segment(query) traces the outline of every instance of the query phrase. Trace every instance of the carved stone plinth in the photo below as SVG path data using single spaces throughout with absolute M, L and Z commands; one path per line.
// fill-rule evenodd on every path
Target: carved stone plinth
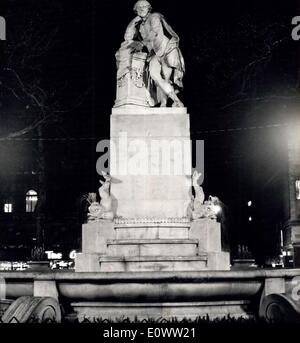
M 146 78 L 145 71 L 145 62 L 147 57 L 147 53 L 136 53 L 132 55 L 132 62 L 130 70 L 125 74 L 120 77 L 117 81 L 116 98 L 114 107 L 118 107 L 122 106 L 133 105 L 148 107 L 151 105 L 150 100 L 147 89 L 145 83 Z

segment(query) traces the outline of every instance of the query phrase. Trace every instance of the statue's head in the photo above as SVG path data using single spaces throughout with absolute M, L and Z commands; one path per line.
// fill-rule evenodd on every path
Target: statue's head
M 138 0 L 134 6 L 134 12 L 139 16 L 142 18 L 146 17 L 148 14 L 152 9 L 151 5 L 148 1 L 144 0 Z

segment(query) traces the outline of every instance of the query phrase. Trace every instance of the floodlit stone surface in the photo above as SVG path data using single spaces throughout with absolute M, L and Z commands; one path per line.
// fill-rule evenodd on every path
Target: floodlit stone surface
M 125 106 L 112 109 L 111 124 L 110 158 L 111 192 L 115 217 L 113 221 L 101 220 L 83 225 L 82 253 L 76 256 L 76 271 L 103 272 L 111 272 L 176 271 L 221 270 L 229 270 L 229 254 L 221 251 L 221 225 L 212 218 L 190 219 L 189 212 L 192 197 L 190 123 L 186 108 L 147 108 L 139 106 Z
M 123 114 L 132 115 L 141 115 L 148 114 L 146 115 L 161 114 L 175 114 L 173 115 L 180 114 L 187 114 L 187 108 L 183 107 L 179 108 L 167 107 L 152 108 L 139 106 L 127 105 L 128 106 L 124 106 L 117 108 L 112 108 L 112 114 L 115 115 L 125 115 Z
M 111 160 L 111 173 L 113 178 L 111 192 L 117 203 L 115 207 L 117 216 L 128 218 L 186 217 L 187 209 L 190 202 L 191 176 L 191 154 L 189 120 L 189 116 L 183 113 L 184 109 L 179 109 L 178 113 L 170 113 L 170 109 L 164 113 L 164 108 L 158 109 L 147 109 L 146 114 L 133 114 L 132 109 L 125 109 L 111 116 L 111 138 L 113 146 L 110 156 Z
M 103 272 L 134 271 L 173 271 L 182 270 L 186 271 L 209 270 L 229 270 L 230 262 L 229 253 L 221 251 L 221 231 L 220 224 L 210 218 L 205 218 L 190 222 L 182 219 L 177 222 L 172 218 L 164 221 L 155 220 L 152 224 L 150 219 L 140 220 L 128 219 L 118 220 L 117 222 L 101 221 L 83 225 L 83 237 L 82 254 L 76 254 L 76 271 L 99 271 Z
M 210 270 L 229 270 L 230 268 L 230 254 L 227 252 L 209 252 L 208 254 L 208 258 L 207 269 Z
M 170 240 L 159 239 L 155 240 L 140 240 L 136 239 L 134 240 L 123 240 L 107 241 L 108 248 L 108 252 L 109 256 L 192 256 L 197 254 L 198 246 L 198 240 L 178 240 L 174 239 Z
M 202 218 L 204 219 L 199 219 L 191 222 L 191 226 L 189 234 L 189 238 L 194 239 L 199 239 L 199 252 L 221 252 L 221 227 L 220 223 L 216 222 L 216 221 L 209 218 Z
M 194 255 L 194 256 L 177 257 L 171 256 L 172 257 L 164 256 L 158 256 L 122 257 L 124 258 L 116 257 L 100 257 L 100 268 L 101 272 L 140 272 L 147 271 L 151 272 L 160 271 L 193 271 L 197 270 L 206 269 L 207 263 L 207 255 L 198 256 Z
M 85 224 L 83 225 L 82 236 L 82 250 L 86 253 L 96 253 L 105 254 L 107 247 L 107 239 L 111 239 L 114 238 L 113 222 L 109 221 L 101 220 L 101 221 Z
M 99 272 L 100 270 L 99 260 L 100 254 L 98 253 L 78 253 L 77 255 L 76 253 L 75 267 L 75 271 L 78 272 Z
M 177 239 L 187 239 L 189 232 L 189 227 L 156 227 L 147 226 L 143 227 L 115 227 L 116 233 L 116 238 L 119 239 L 168 239 L 172 238 Z

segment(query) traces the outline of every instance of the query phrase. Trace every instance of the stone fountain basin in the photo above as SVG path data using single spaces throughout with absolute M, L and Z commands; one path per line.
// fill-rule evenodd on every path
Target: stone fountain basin
M 0 280 L 4 281 L 6 292 L 6 299 L 14 300 L 22 296 L 45 297 L 55 298 L 63 307 L 68 308 L 82 317 L 117 317 L 121 315 L 142 316 L 152 315 L 153 317 L 168 316 L 189 317 L 193 318 L 200 314 L 212 313 L 214 316 L 230 314 L 236 316 L 258 314 L 262 299 L 269 295 L 277 294 L 290 295 L 295 284 L 294 280 L 300 277 L 300 269 L 291 269 L 273 270 L 259 269 L 257 270 L 215 271 L 180 272 L 137 272 L 133 273 L 125 272 L 114 273 L 36 272 L 0 272 Z M 296 312 L 298 312 L 298 304 L 296 304 Z
M 169 300 L 173 301 L 177 299 L 184 300 L 199 299 L 233 299 L 250 298 L 261 293 L 267 280 L 276 281 L 283 279 L 286 285 L 295 277 L 300 275 L 300 269 L 283 269 L 277 270 L 209 271 L 189 272 L 158 272 L 122 273 L 85 273 L 63 272 L 0 272 L 0 278 L 5 280 L 7 299 L 15 299 L 21 296 L 28 295 L 33 296 L 38 291 L 39 293 L 44 290 L 45 294 L 50 292 L 49 285 L 56 286 L 58 295 L 70 300 L 91 300 L 96 301 L 124 299 L 130 301 L 139 299 L 152 301 Z

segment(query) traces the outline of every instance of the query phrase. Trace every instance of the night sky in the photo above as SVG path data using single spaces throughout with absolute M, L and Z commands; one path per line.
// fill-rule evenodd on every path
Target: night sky
M 300 14 L 300 7 L 296 1 L 192 1 L 152 0 L 153 10 L 163 14 L 181 39 L 180 44 L 187 70 L 184 80 L 184 90 L 181 97 L 191 116 L 191 134 L 193 139 L 203 139 L 205 143 L 205 178 L 203 186 L 205 193 L 219 196 L 225 207 L 225 225 L 231 246 L 236 249 L 237 244 L 247 244 L 259 261 L 276 252 L 278 235 L 277 226 L 285 220 L 284 207 L 284 191 L 287 180 L 286 149 L 288 126 L 297 119 L 298 95 L 299 43 L 291 39 L 291 18 Z M 134 15 L 132 9 L 135 1 L 81 0 L 76 1 L 38 0 L 1 0 L 0 13 L 7 21 L 7 42 L 0 42 L 1 54 L 0 81 L 13 87 L 15 83 L 2 66 L 14 65 L 26 81 L 37 79 L 40 86 L 50 94 L 49 104 L 58 100 L 58 107 L 66 111 L 44 127 L 49 182 L 53 185 L 53 198 L 60 199 L 65 195 L 68 203 L 72 207 L 80 194 L 94 190 L 98 182 L 95 166 L 98 155 L 95 151 L 96 144 L 100 139 L 109 138 L 109 119 L 115 96 L 115 53 L 123 39 L 125 28 Z M 32 130 L 17 140 L 0 140 L 1 165 L 0 180 L 4 185 L 7 175 L 29 168 L 34 168 L 35 159 L 32 149 L 37 131 Z M 25 99 L 18 99 L 6 88 L 0 87 L 0 139 L 30 123 L 32 115 Z M 34 54 L 44 44 L 53 33 L 53 39 L 45 54 Z M 248 222 L 249 213 L 246 205 L 248 200 L 253 200 L 252 223 Z M 24 43 L 23 31 L 32 28 L 31 38 Z M 24 62 L 21 57 L 27 55 L 33 54 Z M 10 50 L 15 50 L 12 59 Z

